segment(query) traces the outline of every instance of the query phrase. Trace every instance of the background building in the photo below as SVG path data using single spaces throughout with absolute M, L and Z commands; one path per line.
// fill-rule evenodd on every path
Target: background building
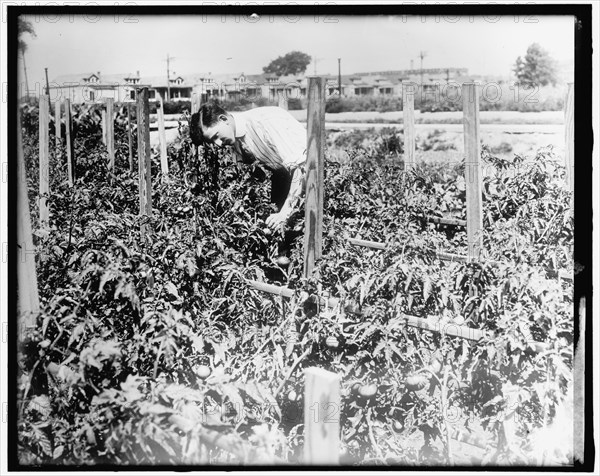
M 217 98 L 230 101 L 246 100 L 255 101 L 263 97 L 274 102 L 284 91 L 288 99 L 306 97 L 307 75 L 278 76 L 274 74 L 250 74 L 240 73 L 216 75 L 208 74 L 178 75 L 173 73 L 167 82 L 166 76 L 141 76 L 139 71 L 133 73 L 104 75 L 99 71 L 79 74 L 59 76 L 50 82 L 50 95 L 52 100 L 68 98 L 73 102 L 96 102 L 108 97 L 114 98 L 118 102 L 135 101 L 135 89 L 148 86 L 150 99 L 156 101 L 160 99 L 174 101 L 191 100 L 197 95 L 202 95 L 202 99 Z M 342 96 L 349 97 L 361 96 L 388 97 L 401 96 L 403 80 L 423 84 L 423 90 L 431 89 L 450 82 L 460 82 L 470 79 L 467 68 L 432 68 L 423 70 L 417 69 L 368 72 L 341 75 Z M 328 97 L 337 94 L 339 79 L 337 75 L 325 75 L 327 82 L 327 91 Z

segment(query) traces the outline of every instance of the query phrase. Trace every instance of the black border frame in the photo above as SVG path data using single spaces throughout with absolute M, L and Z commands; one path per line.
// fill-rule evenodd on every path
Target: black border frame
M 59 14 L 124 15 L 247 15 L 321 15 L 358 16 L 381 15 L 540 15 L 572 15 L 577 19 L 574 31 L 575 45 L 575 157 L 589 157 L 589 162 L 575 167 L 574 175 L 577 185 L 574 190 L 575 216 L 574 258 L 576 269 L 574 280 L 574 310 L 575 324 L 574 341 L 579 342 L 579 302 L 584 297 L 586 326 L 585 343 L 585 368 L 591 370 L 593 361 L 592 319 L 592 149 L 593 145 L 592 112 L 592 4 L 551 4 L 419 5 L 331 5 L 286 5 L 282 6 L 230 5 L 214 6 L 210 5 L 78 6 L 7 6 L 8 117 L 17 117 L 18 96 L 17 17 L 21 14 L 55 15 Z M 17 353 L 16 316 L 16 292 L 8 292 L 8 359 L 9 363 L 8 382 L 8 422 L 7 467 L 9 471 L 186 471 L 202 469 L 214 471 L 311 470 L 388 470 L 408 469 L 412 471 L 463 470 L 541 471 L 540 467 L 436 467 L 312 466 L 122 466 L 115 465 L 38 467 L 20 466 L 17 459 L 17 440 L 16 357 Z M 16 168 L 14 160 L 8 160 L 8 273 L 9 291 L 16 291 Z M 593 437 L 593 409 L 592 374 L 585 372 L 584 461 L 575 463 L 574 467 L 560 467 L 564 472 L 594 471 L 595 443 Z M 17 151 L 17 121 L 7 120 L 8 157 L 15 158 Z

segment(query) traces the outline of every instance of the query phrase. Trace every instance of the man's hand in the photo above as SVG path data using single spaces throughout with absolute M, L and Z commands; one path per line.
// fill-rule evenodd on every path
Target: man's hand
M 282 211 L 270 215 L 266 220 L 266 225 L 274 231 L 281 230 L 284 228 L 286 222 L 289 217 L 289 215 L 286 211 L 282 210 Z

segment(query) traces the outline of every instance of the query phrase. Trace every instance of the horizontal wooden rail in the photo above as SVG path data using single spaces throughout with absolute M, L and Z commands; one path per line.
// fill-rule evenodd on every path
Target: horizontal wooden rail
M 469 258 L 465 255 L 461 255 L 452 253 L 444 252 L 436 252 L 436 256 L 440 259 L 447 261 L 468 262 Z
M 367 240 L 363 240 L 354 238 L 348 238 L 348 242 L 353 245 L 365 247 L 374 249 L 383 250 L 387 248 L 387 245 L 384 243 L 376 242 Z
M 496 448 L 496 445 L 491 442 L 486 441 L 480 437 L 470 434 L 464 432 L 455 428 L 453 428 L 450 435 L 451 438 L 456 440 L 485 450 L 489 447 Z
M 380 250 L 384 250 L 389 246 L 385 243 L 353 238 L 348 238 L 347 240 L 349 244 Z M 461 255 L 447 252 L 435 252 L 437 258 L 446 261 L 468 262 L 469 258 L 465 255 Z M 562 271 L 558 271 L 547 268 L 544 270 L 552 276 L 557 276 L 561 279 L 572 281 L 573 277 L 569 273 Z M 501 262 L 494 260 L 485 260 L 486 263 L 494 265 L 499 265 Z
M 388 244 L 384 243 L 354 238 L 348 238 L 347 241 L 351 244 L 356 246 L 360 246 L 380 250 L 384 250 L 388 248 Z M 468 262 L 468 256 L 444 252 L 435 252 L 436 256 L 440 259 L 444 260 L 453 261 Z
M 246 280 L 247 284 L 253 288 L 257 290 L 281 296 L 288 298 L 293 298 L 295 294 L 294 290 L 284 287 L 273 285 L 258 281 L 252 280 Z
M 492 333 L 444 321 L 430 321 L 426 319 L 408 315 L 403 313 L 397 313 L 398 317 L 389 321 L 391 322 L 396 321 L 401 324 L 435 333 L 444 334 L 472 341 L 478 341 L 485 337 L 493 337 Z M 247 280 L 248 285 L 257 290 L 289 298 L 293 297 L 296 293 L 292 289 L 251 280 Z M 361 309 L 350 303 L 344 306 L 344 311 L 350 313 L 360 315 L 366 315 L 370 313 L 370 308 L 366 307 Z M 334 297 L 327 297 L 326 299 L 322 299 L 321 303 L 326 305 L 331 308 L 339 306 L 340 300 Z M 537 352 L 541 352 L 547 349 L 547 344 L 534 341 L 533 346 Z
M 466 220 L 455 219 L 438 217 L 432 216 L 427 216 L 427 220 L 428 222 L 440 224 L 445 225 L 450 225 L 457 226 L 466 227 Z

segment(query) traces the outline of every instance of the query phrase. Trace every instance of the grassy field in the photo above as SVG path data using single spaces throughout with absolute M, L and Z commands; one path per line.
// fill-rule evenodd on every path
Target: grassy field
M 482 128 L 480 135 L 482 145 L 487 146 L 492 154 L 498 157 L 510 159 L 516 154 L 528 157 L 533 157 L 539 149 L 550 146 L 559 157 L 564 156 L 564 135 L 554 127 L 548 132 L 524 132 L 514 133 L 495 130 L 486 130 Z M 464 136 L 461 130 L 445 130 L 443 125 L 428 127 L 416 127 L 416 161 L 443 163 L 454 163 L 460 161 L 464 156 Z M 329 132 L 329 139 L 332 143 L 341 135 L 349 135 L 355 133 L 365 134 L 366 131 L 361 132 L 350 129 L 339 130 Z M 329 147 L 329 151 L 333 156 L 342 157 L 348 155 L 347 150 L 343 148 Z M 376 137 L 378 133 L 373 130 L 372 137 Z M 383 134 L 385 130 L 381 129 L 378 134 Z

